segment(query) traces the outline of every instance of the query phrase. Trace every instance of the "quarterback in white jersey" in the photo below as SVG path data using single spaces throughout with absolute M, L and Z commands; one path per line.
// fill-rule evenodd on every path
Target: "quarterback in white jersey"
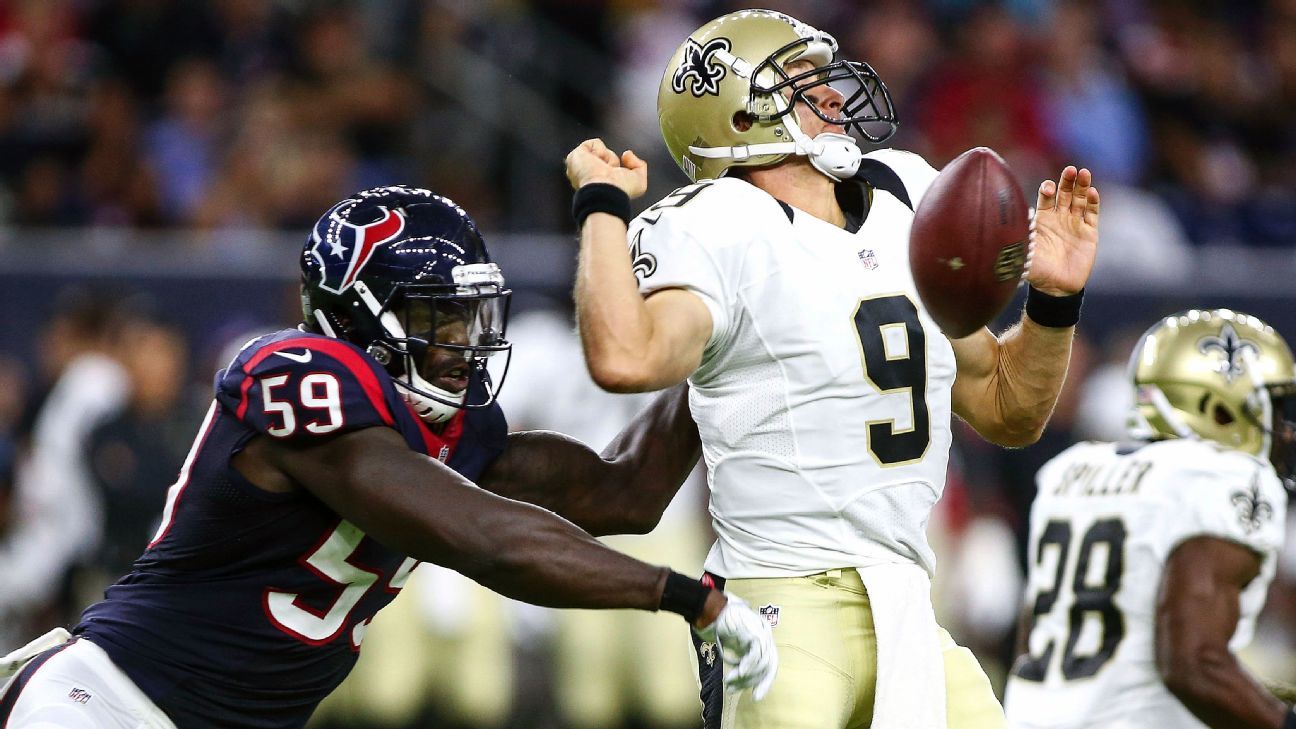
M 1296 725 L 1292 713 L 1245 674 L 1232 653 L 1249 643 L 1274 572 L 1285 529 L 1287 497 L 1284 481 L 1292 476 L 1296 381 L 1291 352 L 1280 337 L 1256 318 L 1225 310 L 1185 312 L 1164 320 L 1145 333 L 1130 362 L 1138 403 L 1131 443 L 1079 443 L 1048 462 L 1038 473 L 1038 493 L 1030 517 L 1029 573 L 1021 654 L 1012 671 L 1005 702 L 1009 720 L 1016 729 L 1129 728 L 1198 729 L 1202 727 L 1276 729 Z
M 863 160 L 876 182 L 869 216 L 855 233 L 783 204 L 737 177 L 701 181 L 678 190 L 637 217 L 629 228 L 642 294 L 681 287 L 699 296 L 711 314 L 712 330 L 700 365 L 690 377 L 690 405 L 700 430 L 711 485 L 713 522 L 718 538 L 705 565 L 710 572 L 732 578 L 796 576 L 878 562 L 910 561 L 931 572 L 935 560 L 925 536 L 926 517 L 943 489 L 950 438 L 950 393 L 956 370 L 953 349 L 918 302 L 908 265 L 908 201 L 920 197 L 936 174 L 918 155 L 882 150 Z
M 1026 317 L 1000 338 L 984 330 L 954 342 L 942 335 L 916 294 L 907 256 L 912 212 L 937 173 L 916 154 L 886 150 L 864 155 L 851 133 L 878 144 L 895 130 L 895 116 L 886 87 L 867 63 L 833 59 L 838 46 L 832 36 L 780 13 L 752 10 L 726 14 L 690 34 L 668 63 L 657 98 L 663 138 L 692 184 L 667 195 L 631 222 L 629 199 L 646 191 L 647 167 L 632 151 L 617 156 L 598 139 L 581 144 L 566 158 L 582 249 L 575 296 L 586 361 L 597 384 L 614 391 L 647 391 L 689 381 L 691 413 L 698 424 L 711 488 L 710 512 L 718 538 L 707 560 L 708 579 L 754 601 L 773 626 L 781 657 L 779 675 L 762 703 L 745 694 L 721 701 L 715 647 L 697 640 L 706 727 L 1002 728 L 1005 718 L 976 659 L 936 625 L 929 594 L 934 560 L 924 534 L 930 513 L 944 486 L 953 412 L 997 444 L 1024 445 L 1039 438 L 1065 374 L 1080 297 L 1097 249 L 1098 194 L 1089 172 L 1070 167 L 1040 187 Z

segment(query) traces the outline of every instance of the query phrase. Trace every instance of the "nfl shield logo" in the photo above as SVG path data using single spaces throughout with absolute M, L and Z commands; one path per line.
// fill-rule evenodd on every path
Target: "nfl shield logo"
M 858 252 L 859 259 L 864 267 L 868 270 L 874 270 L 878 268 L 878 262 L 872 249 L 865 249 Z
M 776 605 L 770 604 L 759 607 L 758 611 L 760 615 L 769 623 L 771 628 L 777 627 L 779 620 L 780 607 Z

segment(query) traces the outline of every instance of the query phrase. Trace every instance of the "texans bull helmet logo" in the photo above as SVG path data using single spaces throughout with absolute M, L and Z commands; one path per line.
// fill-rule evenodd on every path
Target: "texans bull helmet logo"
M 403 211 L 378 206 L 381 216 L 373 222 L 357 225 L 346 220 L 349 209 L 360 201 L 352 199 L 340 203 L 317 223 L 312 233 L 311 255 L 319 262 L 323 275 L 319 287 L 339 295 L 351 287 L 378 247 L 398 238 L 404 230 L 406 222 Z

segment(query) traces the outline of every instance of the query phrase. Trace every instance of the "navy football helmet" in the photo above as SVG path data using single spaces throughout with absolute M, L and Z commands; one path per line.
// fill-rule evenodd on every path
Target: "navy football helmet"
M 401 394 L 425 422 L 436 424 L 450 419 L 460 409 L 491 405 L 503 380 L 493 385 L 486 366 L 489 356 L 512 351 L 504 336 L 510 295 L 497 265 L 491 261 L 473 219 L 453 201 L 423 189 L 392 185 L 363 191 L 334 205 L 316 223 L 304 246 L 301 260 L 303 313 L 308 330 L 351 342 L 370 353 L 392 376 Z

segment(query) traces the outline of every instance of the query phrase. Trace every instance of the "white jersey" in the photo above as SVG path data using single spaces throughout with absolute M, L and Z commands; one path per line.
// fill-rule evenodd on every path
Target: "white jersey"
M 710 309 L 714 327 L 699 367 L 690 378 L 692 413 L 699 426 L 711 489 L 710 512 L 718 538 L 706 562 L 707 570 L 729 578 L 805 575 L 829 569 L 908 561 L 932 571 L 935 559 L 925 537 L 930 510 L 943 491 L 950 441 L 950 397 L 956 369 L 952 348 L 919 301 L 909 268 L 908 235 L 913 213 L 899 195 L 916 204 L 937 172 L 915 154 L 886 150 L 870 154 L 865 162 L 891 182 L 892 193 L 875 188 L 864 225 L 854 234 L 780 202 L 741 179 L 724 178 L 682 187 L 637 217 L 628 230 L 634 268 L 644 295 L 667 288 L 684 288 L 698 295 Z
M 1178 544 L 1196 536 L 1210 536 L 1246 545 L 1264 558 L 1260 574 L 1240 594 L 1240 618 L 1229 647 L 1235 651 L 1249 643 L 1271 579 L 1284 534 L 1287 494 L 1269 462 L 1200 440 L 1176 439 L 1141 445 L 1092 443 L 1077 444 L 1048 462 L 1038 474 L 1038 494 L 1031 511 L 1027 608 L 1033 614 L 1027 655 L 1017 661 L 1007 687 L 1005 710 L 1014 729 L 1102 727 L 1157 727 L 1161 729 L 1199 729 L 1203 727 L 1162 683 L 1155 663 L 1154 624 L 1156 605 L 1166 559 Z

